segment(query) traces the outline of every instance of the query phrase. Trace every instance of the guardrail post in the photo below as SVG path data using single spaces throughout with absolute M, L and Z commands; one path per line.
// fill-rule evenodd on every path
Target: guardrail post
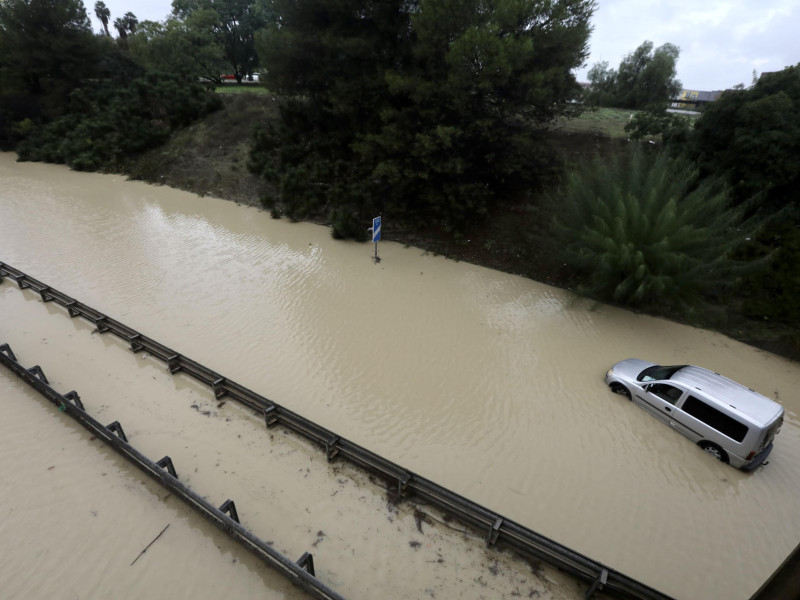
M 585 595 L 585 600 L 590 600 L 596 592 L 602 590 L 605 585 L 607 581 L 608 574 L 608 570 L 606 568 L 602 568 L 602 569 L 598 576 L 587 591 Z
M 305 568 L 310 575 L 315 576 L 315 572 L 313 558 L 312 554 L 305 552 L 299 559 L 296 564 L 302 568 Z
M 335 436 L 325 442 L 325 447 L 327 462 L 331 462 L 336 456 L 339 452 L 338 444 L 340 440 L 340 436 Z
M 94 320 L 96 326 L 99 333 L 104 333 L 109 331 L 109 327 L 107 323 L 107 316 L 101 316 Z
M 63 395 L 64 398 L 72 402 L 79 408 L 83 411 L 85 411 L 84 406 L 77 392 L 73 390 Z
M 109 431 L 116 434 L 119 438 L 128 443 L 128 440 L 121 425 L 118 420 L 106 426 Z
M 43 302 L 48 302 L 54 300 L 53 296 L 49 294 L 50 290 L 50 287 L 46 287 L 41 290 L 40 291 L 40 295 L 42 299 Z
M 136 353 L 144 349 L 143 344 L 139 341 L 141 338 L 141 334 L 136 334 L 129 337 L 129 344 L 130 342 L 132 353 Z
M 173 355 L 167 358 L 167 365 L 170 372 L 174 374 L 182 368 L 179 362 L 180 360 L 180 355 Z
M 28 370 L 32 375 L 44 383 L 49 385 L 49 383 L 43 371 L 39 365 L 36 365 L 28 369 Z
M 31 287 L 31 283 L 27 281 L 24 275 L 17 278 L 17 282 L 20 289 L 25 289 Z
M 9 344 L 5 343 L 5 344 L 0 345 L 0 353 L 4 353 L 5 354 L 12 360 L 16 362 L 17 362 L 17 360 L 12 350 L 11 349 Z
M 413 475 L 409 473 L 405 473 L 403 476 L 398 478 L 398 498 L 401 498 L 404 491 L 410 481 L 413 477 Z
M 80 311 L 76 308 L 77 301 L 73 300 L 65 304 L 66 309 L 67 308 L 69 316 L 73 318 L 80 315 Z
M 226 378 L 220 378 L 212 382 L 212 389 L 216 398 L 218 399 L 226 395 L 227 395 L 228 391 L 225 387 Z
M 503 517 L 497 517 L 497 518 L 493 525 L 490 527 L 486 541 L 487 546 L 491 546 L 495 544 L 499 536 L 499 530 L 502 525 L 503 521 Z
M 177 474 L 170 456 L 166 456 L 156 462 L 156 465 L 167 470 L 173 477 L 177 479 Z
M 236 508 L 235 504 L 232 499 L 227 499 L 219 508 L 219 510 L 224 513 L 227 513 L 235 522 L 240 523 L 239 517 Z
M 278 413 L 276 406 L 273 404 L 264 409 L 265 420 L 266 428 L 271 428 L 279 422 L 279 418 Z

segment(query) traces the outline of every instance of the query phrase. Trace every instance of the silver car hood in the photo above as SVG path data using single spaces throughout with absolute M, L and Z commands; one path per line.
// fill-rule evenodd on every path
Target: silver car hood
M 633 382 L 635 382 L 638 375 L 645 369 L 652 366 L 655 366 L 655 363 L 639 359 L 631 358 L 622 361 L 612 366 L 613 374 L 623 379 Z

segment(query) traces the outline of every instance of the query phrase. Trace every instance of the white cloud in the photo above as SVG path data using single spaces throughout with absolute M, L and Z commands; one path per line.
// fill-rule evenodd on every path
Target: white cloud
M 590 42 L 591 55 L 586 68 L 577 72 L 580 79 L 596 61 L 606 60 L 615 68 L 625 54 L 632 51 L 645 40 L 651 40 L 657 46 L 667 42 L 674 43 L 682 49 L 678 65 L 678 77 L 687 88 L 705 90 L 724 89 L 740 83 L 750 84 L 753 70 L 764 71 L 778 70 L 800 62 L 800 36 L 796 33 L 800 22 L 800 3 L 795 0 L 764 0 L 757 3 L 750 0 L 711 0 L 701 3 L 694 0 L 675 0 L 671 2 L 637 2 L 633 0 L 601 0 L 593 21 L 595 29 Z

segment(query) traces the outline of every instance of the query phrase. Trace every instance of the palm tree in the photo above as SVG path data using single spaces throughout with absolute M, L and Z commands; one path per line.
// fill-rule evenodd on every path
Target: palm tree
M 118 30 L 119 39 L 123 41 L 127 39 L 127 23 L 121 18 L 117 18 L 114 22 L 114 27 Z
M 126 41 L 129 33 L 131 34 L 135 34 L 138 23 L 137 17 L 131 12 L 127 12 L 122 18 L 117 18 L 114 22 L 114 26 L 117 30 L 119 34 L 119 38 L 124 41 Z
M 110 17 L 110 11 L 102 0 L 98 0 L 95 4 L 94 9 L 97 17 L 101 22 L 103 26 L 105 33 L 106 37 L 111 37 L 109 32 L 108 25 Z
M 578 292 L 602 301 L 651 309 L 664 313 L 691 312 L 711 295 L 717 295 L 734 284 L 737 277 L 757 265 L 737 262 L 732 257 L 733 250 L 747 241 L 756 225 L 755 219 L 744 220 L 745 206 L 730 208 L 727 190 L 716 180 L 700 181 L 697 170 L 687 162 L 662 154 L 651 157 L 638 150 L 628 158 L 616 156 L 606 162 L 598 160 L 588 169 L 570 174 L 565 196 L 549 198 L 548 208 L 555 216 L 552 230 L 563 262 L 572 267 L 582 280 Z
M 122 19 L 128 32 L 131 34 L 136 34 L 136 27 L 138 24 L 138 20 L 136 16 L 131 12 L 126 12 Z

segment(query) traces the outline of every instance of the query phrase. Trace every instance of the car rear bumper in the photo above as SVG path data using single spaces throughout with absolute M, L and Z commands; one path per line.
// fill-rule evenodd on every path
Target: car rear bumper
M 767 447 L 758 454 L 749 462 L 743 465 L 740 469 L 744 471 L 750 471 L 761 465 L 767 458 L 771 452 L 773 448 L 773 443 L 771 442 Z

